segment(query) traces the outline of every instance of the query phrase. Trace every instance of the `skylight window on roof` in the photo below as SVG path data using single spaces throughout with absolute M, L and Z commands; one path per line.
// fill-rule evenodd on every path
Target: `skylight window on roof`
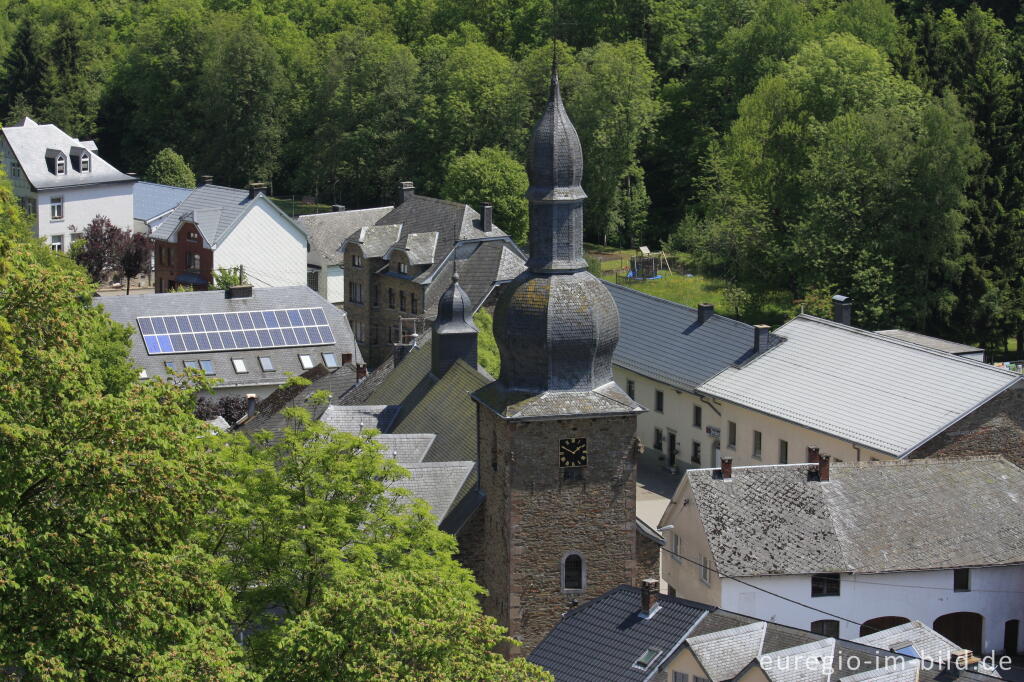
M 916 658 L 921 658 L 920 654 L 915 647 L 911 644 L 906 644 L 894 649 L 894 653 L 910 656 Z
M 149 355 L 243 349 L 255 349 L 335 344 L 335 338 L 322 308 L 301 308 L 295 309 L 139 317 L 137 322 Z
M 647 670 L 662 653 L 661 649 L 649 648 L 643 652 L 639 658 L 634 662 L 633 667 L 634 668 L 642 670 Z

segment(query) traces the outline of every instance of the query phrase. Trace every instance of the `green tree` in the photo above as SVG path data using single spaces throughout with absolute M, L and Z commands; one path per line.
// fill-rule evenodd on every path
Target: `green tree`
M 226 290 L 233 286 L 249 284 L 244 272 L 244 268 L 240 266 L 236 268 L 218 268 L 213 274 L 213 289 Z
M 161 150 L 154 156 L 145 173 L 143 179 L 150 182 L 185 188 L 196 188 L 196 179 L 192 170 L 185 161 L 183 157 L 172 149 L 168 147 Z
M 495 378 L 500 374 L 500 353 L 493 332 L 493 318 L 491 314 L 482 308 L 474 314 L 473 320 L 478 330 L 478 361 L 480 366 Z
M 174 680 L 243 679 L 246 675 L 228 625 L 229 595 L 217 580 L 216 562 L 191 540 L 219 497 L 217 461 L 205 445 L 206 428 L 193 418 L 190 394 L 160 380 L 141 384 L 127 359 L 130 333 L 92 305 L 92 288 L 82 270 L 29 237 L 9 188 L 0 187 L 0 410 L 0 634 L 0 665 L 22 670 L 30 680 L 117 679 L 133 676 Z
M 496 147 L 486 147 L 479 151 L 471 151 L 454 158 L 449 162 L 441 190 L 442 197 L 479 207 L 483 201 L 493 202 L 495 222 L 507 233 L 520 244 L 526 243 L 529 224 L 529 207 L 525 196 L 529 183 L 525 167 L 506 150 Z

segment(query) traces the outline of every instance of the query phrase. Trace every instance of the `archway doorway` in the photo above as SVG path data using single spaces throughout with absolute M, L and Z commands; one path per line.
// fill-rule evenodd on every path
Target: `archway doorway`
M 941 616 L 934 621 L 933 629 L 963 648 L 980 654 L 982 643 L 982 630 L 983 618 L 980 614 L 971 612 L 957 612 Z
M 1018 654 L 1019 631 L 1020 621 L 1016 619 L 1006 621 L 1004 628 L 1004 654 L 1014 656 Z
M 908 618 L 893 616 L 885 616 L 871 619 L 865 622 L 861 625 L 860 632 L 861 637 L 877 632 L 910 622 Z

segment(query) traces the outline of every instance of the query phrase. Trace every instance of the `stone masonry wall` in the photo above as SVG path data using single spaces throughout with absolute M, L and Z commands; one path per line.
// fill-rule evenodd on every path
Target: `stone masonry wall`
M 660 569 L 661 545 L 642 533 L 637 532 L 636 536 L 637 548 L 637 579 L 641 581 L 647 578 L 660 579 Z

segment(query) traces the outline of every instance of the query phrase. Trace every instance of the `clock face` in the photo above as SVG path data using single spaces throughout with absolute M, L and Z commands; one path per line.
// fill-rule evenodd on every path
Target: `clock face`
M 587 442 L 585 438 L 569 438 L 560 440 L 559 445 L 559 459 L 561 467 L 579 467 L 587 465 Z

